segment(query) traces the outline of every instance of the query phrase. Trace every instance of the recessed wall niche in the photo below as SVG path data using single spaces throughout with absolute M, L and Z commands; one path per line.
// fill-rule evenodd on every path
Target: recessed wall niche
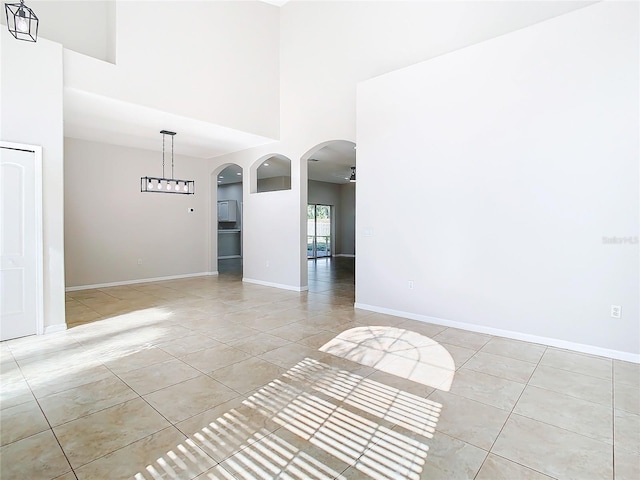
M 263 157 L 255 163 L 252 168 L 252 176 L 255 180 L 252 184 L 251 193 L 259 193 L 291 189 L 291 160 L 283 155 L 276 154 Z

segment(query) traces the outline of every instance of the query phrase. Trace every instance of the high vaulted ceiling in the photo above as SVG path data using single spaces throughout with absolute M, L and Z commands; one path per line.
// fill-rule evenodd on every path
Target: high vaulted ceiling
M 65 136 L 73 138 L 157 151 L 162 150 L 162 140 L 159 132 L 164 129 L 177 132 L 174 144 L 175 153 L 201 158 L 209 158 L 273 142 L 272 139 L 164 112 L 139 105 L 129 103 L 65 87 L 64 94 L 64 122 Z
M 434 9 L 434 14 L 443 16 L 443 24 L 451 22 L 451 27 L 436 31 L 443 36 L 442 42 L 419 42 L 423 26 L 414 22 L 412 34 L 389 46 L 388 51 L 375 43 L 367 47 L 367 41 L 378 40 L 380 27 L 385 25 L 386 17 L 379 15 L 378 9 L 373 9 L 372 19 L 376 21 L 373 29 L 361 27 L 369 22 L 360 22 L 358 30 L 353 31 L 343 25 L 339 35 L 325 35 L 326 22 L 321 21 L 311 29 L 312 25 L 296 26 L 290 38 L 296 38 L 298 34 L 311 39 L 306 48 L 293 49 L 296 55 L 306 55 L 309 47 L 317 48 L 319 53 L 326 47 L 328 53 L 325 61 L 329 61 L 331 55 L 337 56 L 336 62 L 329 62 L 334 71 L 331 85 L 351 85 L 348 91 L 355 92 L 353 86 L 358 81 L 451 51 L 524 26 L 536 21 L 562 14 L 569 10 L 582 7 L 589 2 L 486 2 L 487 5 L 501 5 L 488 8 L 487 14 L 477 21 L 471 14 L 481 12 L 470 8 L 468 14 L 464 14 L 469 6 L 461 4 L 454 9 L 444 8 L 449 2 L 434 2 L 443 6 L 443 12 Z M 219 117 L 220 125 L 173 114 L 132 103 L 135 95 L 116 97 L 129 98 L 128 102 L 87 92 L 99 92 L 103 95 L 110 95 L 110 88 L 79 90 L 87 82 L 93 86 L 95 78 L 77 74 L 76 83 L 64 83 L 75 88 L 66 87 L 64 91 L 64 106 L 65 136 L 99 142 L 159 151 L 162 145 L 159 133 L 162 129 L 176 131 L 175 153 L 202 158 L 210 158 L 275 142 L 276 138 L 269 138 L 246 132 L 250 131 L 263 132 L 267 135 L 278 136 L 278 128 L 262 129 L 251 123 L 225 123 L 226 117 Z M 309 178 L 327 182 L 343 182 L 350 173 L 350 167 L 355 164 L 354 155 L 348 156 L 345 152 L 328 147 L 315 154 L 309 168 Z M 321 103 L 336 92 L 332 88 L 319 87 L 318 98 L 322 98 L 319 103 L 304 103 L 309 112 L 328 114 Z M 310 54 L 308 63 L 298 67 L 299 61 L 294 65 L 301 70 L 290 78 L 304 79 L 309 72 L 315 72 L 314 55 Z M 297 94 L 309 99 L 317 98 L 313 89 L 319 86 L 312 82 L 301 81 L 297 88 L 301 89 Z M 75 68 L 65 69 L 65 77 L 74 71 L 89 71 L 95 63 L 78 61 L 77 58 L 88 55 L 73 54 L 70 58 L 76 58 Z M 305 10 L 301 1 L 292 11 L 301 10 L 301 18 L 312 21 L 315 17 L 316 5 L 307 5 Z M 435 46 L 426 50 L 412 49 L 405 55 L 403 42 L 413 45 L 424 43 Z M 355 98 L 337 96 L 334 102 L 352 106 Z M 251 118 L 251 107 L 227 109 Z M 347 41 L 349 55 L 345 56 L 335 47 Z M 368 60 L 368 52 L 380 50 L 380 58 L 374 61 Z M 222 59 L 233 55 L 226 46 L 218 51 Z M 277 7 L 284 5 L 288 0 L 262 0 Z M 480 25 L 477 29 L 462 28 L 465 24 L 458 28 L 458 21 L 469 21 L 469 26 Z M 220 126 L 224 124 L 245 125 L 246 131 Z M 287 109 L 287 121 L 293 121 L 295 109 Z M 259 9 L 273 13 L 277 9 L 258 4 Z M 401 31 L 405 22 L 396 20 L 392 25 Z M 278 126 L 277 114 L 264 116 Z M 512 9 L 501 6 L 511 3 L 525 6 Z M 325 45 L 318 41 L 329 37 L 332 41 Z M 426 15 L 424 19 L 434 22 L 435 15 Z M 146 105 L 165 105 L 161 102 L 150 101 Z M 281 79 L 279 83 L 274 81 L 273 85 L 289 85 Z M 134 36 L 130 43 L 135 46 L 139 44 Z M 274 34 L 275 26 L 271 29 L 272 38 L 281 38 Z M 194 115 L 198 118 L 206 118 L 198 112 Z M 405 6 L 397 13 L 400 19 Z M 274 111 L 280 103 L 273 101 Z M 352 110 L 339 111 L 351 115 Z M 111 78 L 107 75 L 94 75 L 103 78 Z M 327 2 L 327 6 L 333 3 L 348 3 L 350 2 Z M 346 65 L 357 64 L 352 70 Z M 221 93 L 230 89 L 217 88 Z M 423 2 L 405 2 L 412 5 Z M 252 38 L 261 38 L 253 35 L 245 35 Z M 351 11 L 352 18 L 359 18 Z M 199 105 L 199 98 L 192 103 Z M 194 50 L 186 43 L 187 49 Z M 248 48 L 251 53 L 256 48 Z M 286 75 L 291 76 L 291 68 Z M 213 68 L 222 71 L 217 65 Z M 146 81 L 143 86 L 153 82 Z M 132 77 L 132 83 L 138 78 Z M 342 92 L 346 95 L 346 87 Z M 255 47 L 255 42 L 249 45 Z M 274 87 L 273 92 L 279 91 Z M 384 4 L 393 2 L 379 2 Z M 348 70 L 348 74 L 341 73 Z

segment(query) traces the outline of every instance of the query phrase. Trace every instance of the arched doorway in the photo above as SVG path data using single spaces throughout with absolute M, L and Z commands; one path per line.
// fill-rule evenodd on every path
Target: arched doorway
M 242 278 L 243 212 L 243 168 L 236 164 L 226 164 L 221 166 L 212 173 L 211 180 L 212 189 L 211 222 L 211 271 L 216 271 L 220 275 Z
M 302 227 L 307 233 L 305 240 L 306 265 L 308 285 L 311 292 L 324 292 L 331 295 L 348 296 L 355 300 L 355 188 L 356 146 L 354 142 L 343 140 L 333 140 L 318 144 L 306 152 L 300 159 L 307 165 L 307 212 L 306 225 Z

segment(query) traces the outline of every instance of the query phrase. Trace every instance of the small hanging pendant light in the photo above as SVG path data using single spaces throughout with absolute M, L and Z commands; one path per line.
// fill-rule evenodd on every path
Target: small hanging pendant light
M 6 3 L 5 8 L 8 31 L 17 39 L 32 42 L 37 42 L 38 26 L 39 21 L 33 10 L 25 5 L 23 0 L 18 3 Z
M 163 136 L 162 176 L 163 177 L 141 177 L 141 192 L 160 193 L 183 194 L 195 194 L 195 182 L 191 180 L 174 179 L 174 162 L 173 149 L 175 132 L 164 130 L 160 132 Z M 172 171 L 171 178 L 165 178 L 165 135 L 171 135 L 171 169 Z

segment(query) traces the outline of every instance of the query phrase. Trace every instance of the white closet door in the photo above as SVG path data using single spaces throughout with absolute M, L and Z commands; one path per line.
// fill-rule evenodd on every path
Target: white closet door
M 41 196 L 36 190 L 37 174 L 36 156 L 34 152 L 0 148 L 0 332 L 0 341 L 38 333 L 39 318 L 42 293 L 38 283 L 41 277 L 39 270 L 41 227 L 40 205 L 36 205 Z

